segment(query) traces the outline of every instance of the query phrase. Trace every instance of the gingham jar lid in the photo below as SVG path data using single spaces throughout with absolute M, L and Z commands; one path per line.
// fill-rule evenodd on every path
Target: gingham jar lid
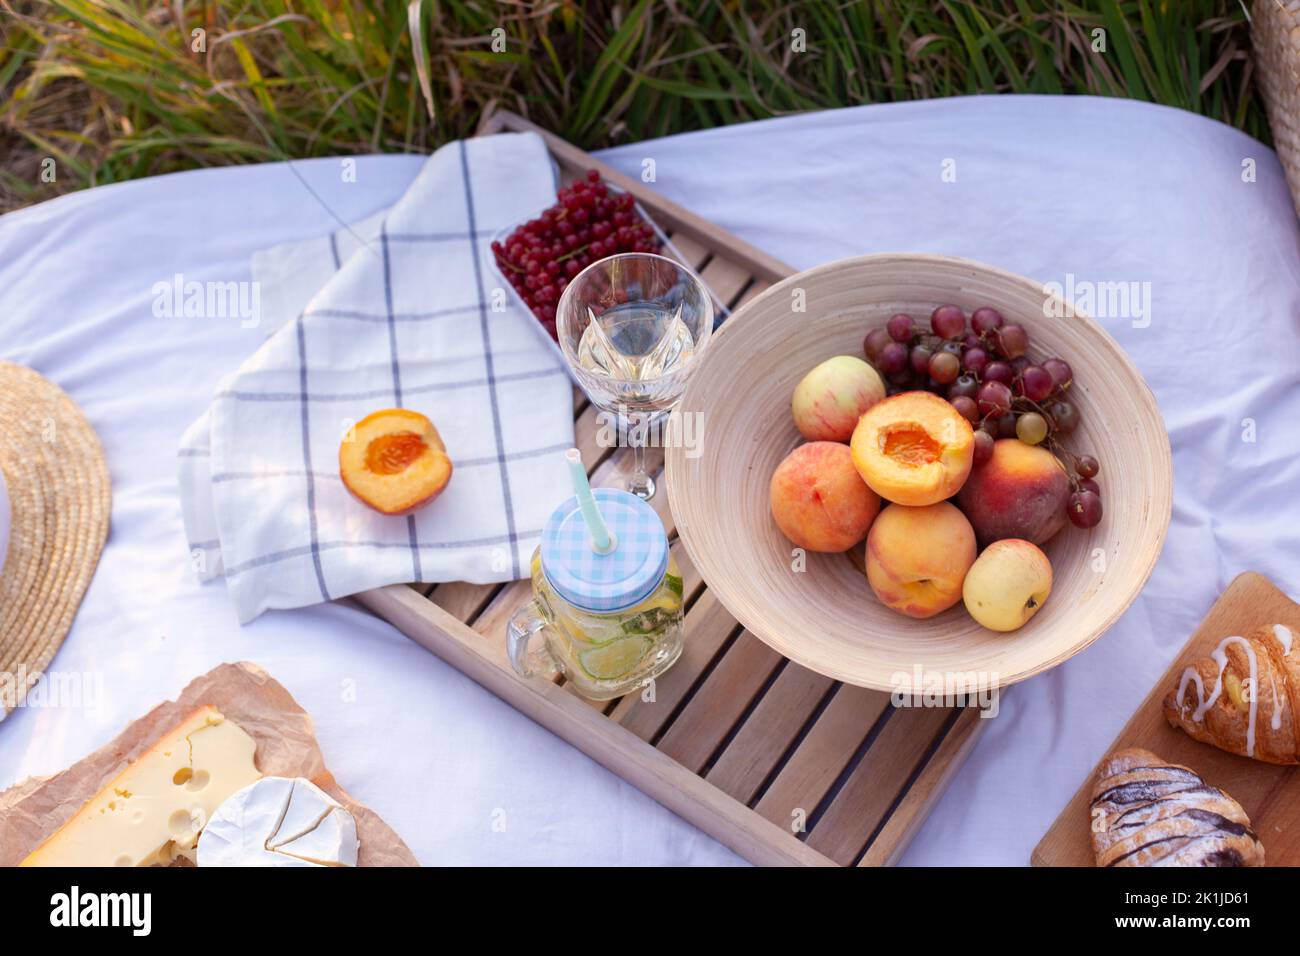
M 589 611 L 610 612 L 631 607 L 648 597 L 662 581 L 668 568 L 669 552 L 667 537 L 661 519 L 647 503 L 629 493 L 617 489 L 599 488 L 593 490 L 597 506 L 617 545 L 608 555 L 595 552 L 576 497 L 570 497 L 553 512 L 543 529 L 540 548 L 543 572 L 554 590 L 569 603 Z

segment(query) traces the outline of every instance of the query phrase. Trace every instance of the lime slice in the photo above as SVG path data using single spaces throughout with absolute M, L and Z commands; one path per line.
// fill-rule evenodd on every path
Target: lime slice
M 661 630 L 671 624 L 679 609 L 675 606 L 665 606 L 656 604 L 623 623 L 622 628 L 623 632 L 629 635 L 651 635 Z
M 652 646 L 653 642 L 647 638 L 635 636 L 625 638 L 581 652 L 578 657 L 583 670 L 594 679 L 603 680 L 614 680 L 622 677 L 629 673 L 640 663 Z
M 668 589 L 680 599 L 683 597 L 683 579 L 679 576 L 670 573 L 665 576 L 665 581 Z

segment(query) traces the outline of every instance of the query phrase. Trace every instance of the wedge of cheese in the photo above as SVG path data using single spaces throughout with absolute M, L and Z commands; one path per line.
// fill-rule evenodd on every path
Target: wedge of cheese
M 359 846 L 354 818 L 350 812 L 308 779 L 270 776 L 262 778 L 232 796 L 218 809 L 203 832 L 197 847 L 197 862 L 200 867 L 277 867 L 356 866 Z
M 261 777 L 254 763 L 256 743 L 244 730 L 210 706 L 193 712 L 130 765 L 22 862 L 21 866 L 138 866 L 167 865 L 182 855 L 194 862 L 197 838 L 216 809 L 231 795 Z

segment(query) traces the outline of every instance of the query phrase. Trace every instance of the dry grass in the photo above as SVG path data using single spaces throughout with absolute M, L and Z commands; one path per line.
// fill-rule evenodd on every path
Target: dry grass
M 67 190 L 197 166 L 377 151 L 423 151 L 473 131 L 484 112 L 506 105 L 587 148 L 814 108 L 981 92 L 1083 92 L 1148 100 L 1203 113 L 1267 141 L 1267 126 L 1254 88 L 1246 16 L 1236 0 L 1090 0 L 1078 3 L 1037 0 L 879 0 L 875 3 L 673 0 L 666 2 L 475 2 L 471 0 L 417 0 L 424 42 L 413 49 L 405 0 L 0 0 L 0 210 L 17 207 Z M 428 63 L 434 120 L 420 88 L 416 58 Z M 42 182 L 42 162 L 53 158 L 57 181 Z M 1094 30 L 1105 30 L 1106 52 L 1093 51 Z M 806 52 L 792 50 L 796 29 L 804 31 Z

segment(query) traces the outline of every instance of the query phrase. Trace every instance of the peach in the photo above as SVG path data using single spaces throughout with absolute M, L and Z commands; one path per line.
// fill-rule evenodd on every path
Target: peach
M 974 438 L 971 424 L 945 400 L 929 392 L 915 391 L 900 394 L 877 403 L 861 417 L 851 439 L 853 461 L 864 481 L 881 497 L 897 504 L 917 507 L 935 504 L 956 494 L 970 474 L 973 461 Z
M 959 494 L 958 502 L 969 518 L 982 544 L 1005 538 L 1020 538 L 1035 544 L 1042 544 L 1058 532 L 1067 521 L 1066 503 L 1070 493 L 1069 478 L 1059 460 L 1047 449 L 1010 438 L 995 442 L 992 457 L 975 469 Z
M 929 618 L 947 609 L 961 600 L 963 580 L 976 557 L 976 537 L 966 517 L 951 503 L 941 502 L 927 506 L 913 507 L 894 504 L 884 509 L 871 527 L 866 546 L 866 575 L 873 592 L 887 607 L 913 618 Z
M 811 370 L 795 388 L 792 399 L 792 412 L 796 426 L 806 440 L 848 442 L 861 414 L 885 397 L 885 386 L 878 373 L 867 363 L 855 357 L 844 355 L 826 360 Z
M 1040 608 L 1050 594 L 1053 578 L 1051 565 L 1045 554 L 1034 543 L 1021 539 L 1001 539 L 988 546 L 973 564 L 966 576 L 962 593 L 966 609 L 979 624 L 992 630 L 1005 632 L 1015 630 L 1024 625 Z
M 861 541 L 879 512 L 880 502 L 876 494 L 864 484 L 854 468 L 848 446 L 823 440 L 799 446 L 784 459 L 772 476 L 769 489 L 772 514 L 781 532 L 796 545 L 811 551 L 826 552 L 843 552 Z
M 339 456 L 340 476 L 346 488 L 363 503 L 385 515 L 403 515 L 411 513 L 437 498 L 450 480 L 453 467 L 436 427 L 421 413 L 405 409 L 383 409 L 363 418 L 340 445 Z

